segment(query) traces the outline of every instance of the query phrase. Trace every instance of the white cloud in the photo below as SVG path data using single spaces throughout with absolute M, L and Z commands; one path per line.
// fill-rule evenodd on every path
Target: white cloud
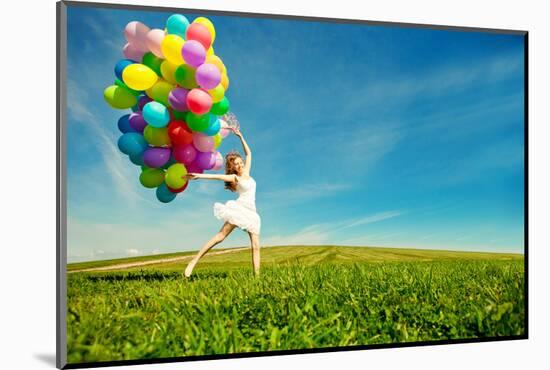
M 142 254 L 142 252 L 136 249 L 132 248 L 126 250 L 126 254 L 129 256 L 137 256 Z

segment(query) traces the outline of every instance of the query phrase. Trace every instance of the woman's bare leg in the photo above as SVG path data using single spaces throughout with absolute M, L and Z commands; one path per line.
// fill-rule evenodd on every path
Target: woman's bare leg
M 255 276 L 259 276 L 260 272 L 260 251 L 259 236 L 258 234 L 250 233 L 249 231 L 250 242 L 251 240 L 252 258 L 252 262 Z
M 225 222 L 221 229 L 216 235 L 203 245 L 203 246 L 195 256 L 190 262 L 184 272 L 185 277 L 189 277 L 191 274 L 195 266 L 201 257 L 205 254 L 213 247 L 223 241 L 233 230 L 236 226 L 227 222 Z

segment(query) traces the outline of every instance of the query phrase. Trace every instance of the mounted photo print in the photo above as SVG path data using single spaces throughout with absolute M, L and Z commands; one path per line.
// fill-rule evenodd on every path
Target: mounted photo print
M 382 348 L 527 339 L 527 32 L 269 14 L 75 2 L 57 3 L 58 151 L 57 367 L 74 368 Z

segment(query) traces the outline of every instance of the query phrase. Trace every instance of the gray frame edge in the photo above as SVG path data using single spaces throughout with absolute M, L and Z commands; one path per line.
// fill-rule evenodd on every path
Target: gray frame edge
M 66 118 L 67 106 L 66 102 L 67 62 L 67 5 L 62 1 L 58 1 L 56 5 L 56 122 L 56 203 L 57 207 L 56 220 L 56 295 L 56 367 L 60 369 L 67 365 L 67 325 L 66 321 L 67 305 L 67 276 L 66 272 L 67 254 L 67 240 L 66 181 Z

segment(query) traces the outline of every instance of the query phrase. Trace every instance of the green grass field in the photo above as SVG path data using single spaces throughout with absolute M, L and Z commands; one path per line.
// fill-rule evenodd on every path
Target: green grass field
M 357 247 L 308 246 L 262 248 L 262 276 L 253 279 L 250 250 L 204 257 L 196 268 L 191 280 L 183 280 L 181 273 L 187 262 L 165 263 L 104 272 L 75 272 L 68 274 L 68 363 L 159 358 L 198 355 L 375 344 L 524 335 L 524 262 L 523 255 Z M 131 262 L 137 259 L 68 264 L 68 271 Z M 138 258 L 144 260 L 167 258 L 161 255 Z M 169 255 L 175 257 L 190 253 Z

